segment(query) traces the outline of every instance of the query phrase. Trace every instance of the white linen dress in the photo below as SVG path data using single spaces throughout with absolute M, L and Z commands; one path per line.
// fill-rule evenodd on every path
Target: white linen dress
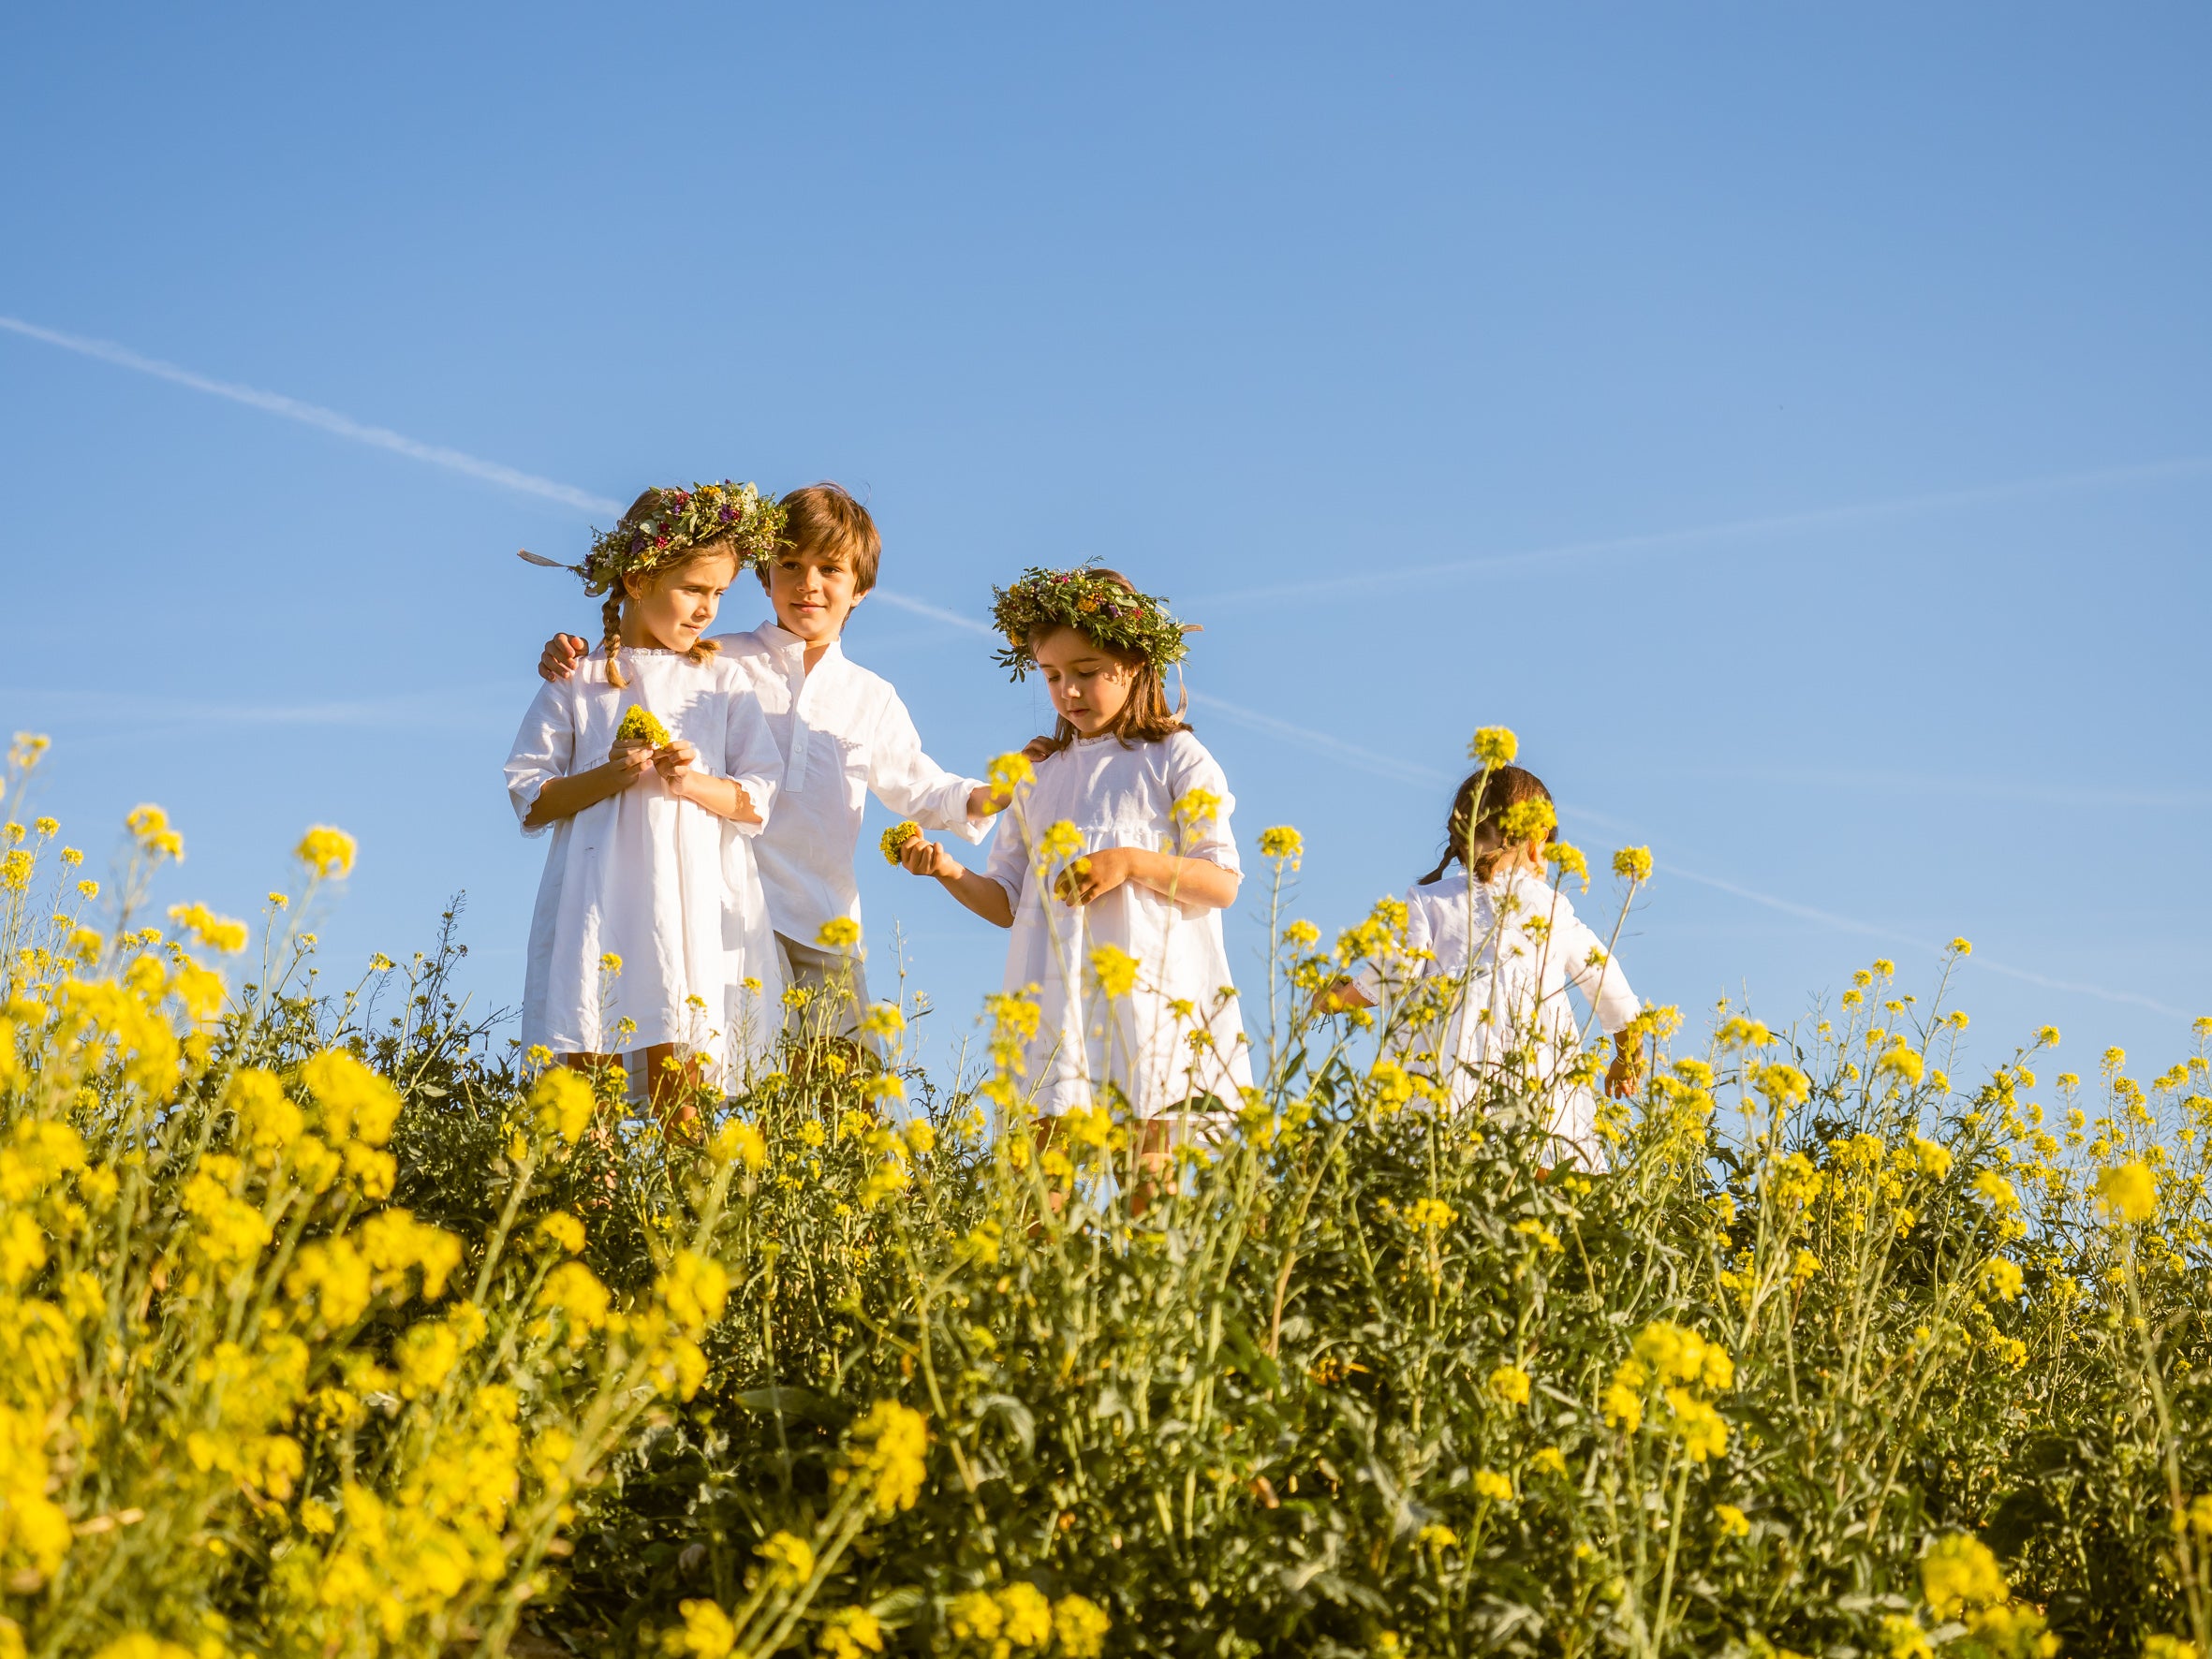
M 1072 823 L 1086 852 L 1123 846 L 1174 853 L 1240 872 L 1231 826 L 1233 802 L 1220 766 L 1194 736 L 1187 732 L 1127 747 L 1112 736 L 1081 740 L 1041 761 L 1004 815 L 984 873 L 1008 890 L 1014 915 L 1003 987 L 1010 994 L 1036 986 L 1040 1005 L 1040 1032 L 1029 1048 L 1027 1080 L 1040 1114 L 1057 1115 L 1119 1096 L 1133 1116 L 1144 1120 L 1181 1108 L 1212 1111 L 1209 1094 L 1232 1112 L 1252 1078 L 1248 1051 L 1230 974 L 1219 910 L 1180 903 L 1130 881 L 1081 908 L 1049 896 L 1052 885 L 1073 856 L 1039 865 L 1040 845 L 1054 824 Z M 1099 988 L 1090 952 L 1112 944 L 1138 962 L 1137 985 L 1127 995 L 1109 999 Z M 1194 789 L 1219 798 L 1211 818 L 1178 828 L 1172 808 Z
M 1535 1073 L 1552 1097 L 1550 1132 L 1590 1152 L 1597 1096 L 1586 1087 L 1566 1085 L 1560 1077 L 1580 1051 L 1580 1028 L 1566 993 L 1571 983 L 1591 1006 L 1599 1028 L 1610 1037 L 1636 1016 L 1640 1005 L 1623 972 L 1563 892 L 1523 870 L 1490 884 L 1472 883 L 1464 867 L 1455 867 L 1435 883 L 1407 890 L 1406 960 L 1386 967 L 1366 963 L 1354 979 L 1372 1001 L 1403 998 L 1419 979 L 1435 977 L 1455 982 L 1440 1044 L 1426 1032 L 1402 1034 L 1401 1046 L 1434 1051 L 1451 1097 L 1462 1105 L 1479 1091 L 1483 1068 L 1509 1050 L 1533 1046 Z
M 782 977 L 751 844 L 760 826 L 732 823 L 676 796 L 651 771 L 629 787 L 563 820 L 524 833 L 553 835 L 532 919 L 522 1016 L 522 1042 L 564 1053 L 617 1053 L 668 1043 L 730 1065 L 738 1077 L 767 1051 L 778 1024 Z M 771 815 L 783 768 L 780 754 L 741 670 L 715 656 L 697 663 L 678 652 L 624 647 L 620 654 L 627 686 L 610 684 L 605 656 L 595 653 L 565 681 L 541 684 L 519 730 L 504 772 L 514 811 L 524 820 L 547 780 L 582 773 L 606 761 L 625 712 L 641 704 L 676 738 L 693 744 L 701 770 L 740 783 L 763 819 Z M 620 975 L 602 976 L 601 958 L 620 956 Z M 636 1026 L 627 1036 L 616 1029 L 625 1017 Z

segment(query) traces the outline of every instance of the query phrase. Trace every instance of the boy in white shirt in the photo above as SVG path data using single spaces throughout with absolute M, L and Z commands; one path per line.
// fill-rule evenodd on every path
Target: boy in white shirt
M 717 639 L 722 659 L 738 666 L 758 699 L 785 764 L 774 812 L 753 845 L 774 932 L 794 985 L 824 986 L 849 973 L 850 997 L 840 1022 L 849 1035 L 868 999 L 860 952 L 844 953 L 822 945 L 823 927 L 844 918 L 859 923 L 860 908 L 853 868 L 867 792 L 902 817 L 980 844 L 999 803 L 987 784 L 943 771 L 923 752 L 910 715 L 890 683 L 849 660 L 838 642 L 845 622 L 876 583 L 881 539 L 865 507 L 837 484 L 825 482 L 792 491 L 779 503 L 787 514 L 782 547 L 758 573 L 774 609 L 774 620 L 750 632 Z M 538 668 L 543 679 L 563 681 L 589 652 L 587 641 L 564 633 L 548 641 Z

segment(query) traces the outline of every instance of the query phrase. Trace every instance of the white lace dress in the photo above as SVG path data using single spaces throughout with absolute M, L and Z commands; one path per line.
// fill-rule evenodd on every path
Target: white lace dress
M 1192 1109 L 1236 1108 L 1252 1074 L 1238 1003 L 1231 989 L 1219 910 L 1183 903 L 1130 881 L 1080 909 L 1049 896 L 1052 884 L 1075 855 L 1054 857 L 1040 870 L 1040 848 L 1053 825 L 1072 824 L 1084 852 L 1122 846 L 1171 852 L 1240 871 L 1231 821 L 1234 803 L 1219 764 L 1195 737 L 1187 732 L 1127 747 L 1112 736 L 1079 741 L 1040 763 L 1000 822 L 985 874 L 1007 889 L 1014 916 L 1003 983 L 1010 993 L 1035 986 L 1041 1008 L 1039 1035 L 1028 1050 L 1028 1079 L 1038 1111 L 1052 1116 L 1119 1096 L 1133 1116 L 1151 1119 L 1194 1101 Z M 1115 946 L 1139 964 L 1135 987 L 1123 996 L 1109 998 L 1099 985 L 1091 952 Z M 1205 820 L 1178 826 L 1173 806 L 1196 790 L 1215 796 L 1218 804 Z
M 729 1063 L 740 1076 L 763 1054 L 778 1025 L 781 975 L 751 843 L 759 827 L 731 823 L 671 794 L 655 772 L 563 821 L 524 832 L 553 835 L 532 919 L 524 982 L 521 1040 L 562 1053 L 619 1053 L 668 1043 Z M 784 763 L 741 670 L 716 657 L 699 662 L 665 650 L 623 648 L 627 688 L 610 684 L 605 656 L 594 653 L 565 681 L 541 684 L 517 736 L 504 772 L 517 817 L 525 819 L 545 783 L 603 764 L 626 711 L 640 704 L 696 750 L 701 770 L 740 783 L 763 818 L 771 815 Z M 602 969 L 610 954 L 622 962 L 619 975 Z

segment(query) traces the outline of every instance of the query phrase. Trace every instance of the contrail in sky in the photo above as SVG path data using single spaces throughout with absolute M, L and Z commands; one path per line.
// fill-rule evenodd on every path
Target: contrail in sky
M 1358 574 L 1187 595 L 1185 604 L 1220 605 L 1304 598 L 1371 589 L 1385 583 L 1462 577 L 1534 566 L 1568 559 L 1613 554 L 1660 552 L 1759 536 L 1822 528 L 1914 513 L 2212 473 L 2212 456 L 2196 456 L 2017 480 L 1978 487 L 1718 522 L 1667 531 L 1567 542 L 1533 549 L 1405 566 L 1368 566 Z
M 441 468 L 596 514 L 616 517 L 624 510 L 618 503 L 564 484 L 441 446 L 427 444 L 382 427 L 361 423 L 338 412 L 256 388 L 214 379 L 107 342 L 50 330 L 9 316 L 0 315 L 0 330 L 257 409 Z
M 1587 554 L 1653 551 L 1762 533 L 1819 527 L 1911 511 L 1987 503 L 2042 493 L 2212 472 L 2212 457 L 2193 457 L 1846 507 L 1730 521 L 1694 528 L 1564 544 L 1531 551 L 1212 595 L 1215 602 L 1302 596 L 1345 591 L 1388 580 L 1474 573 Z M 285 395 L 207 376 L 111 343 L 78 336 L 0 314 L 0 330 L 262 411 L 428 464 L 610 519 L 620 516 L 622 504 L 583 490 L 442 446 L 432 445 Z M 1450 787 L 1459 780 L 1449 772 L 1384 756 L 1320 731 L 1286 722 L 1208 694 L 1191 693 L 1192 703 L 1235 724 L 1295 742 L 1349 767 L 1396 782 Z M 1659 867 L 1686 880 L 1839 931 L 1921 948 L 1910 935 L 1741 887 L 1669 862 Z M 1977 964 L 2012 978 L 2179 1017 L 2180 1011 L 2141 995 L 2047 977 L 1983 960 Z M 997 638 L 980 619 L 878 587 L 874 595 L 897 609 L 984 637 Z M 1569 807 L 1588 821 L 1626 830 L 1621 821 L 1595 812 Z M 361 712 L 347 706 L 317 712 L 345 723 Z

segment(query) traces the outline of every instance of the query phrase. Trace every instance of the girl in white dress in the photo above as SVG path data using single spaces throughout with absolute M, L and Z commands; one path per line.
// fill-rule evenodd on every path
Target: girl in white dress
M 900 859 L 914 874 L 936 876 L 966 908 L 1011 932 L 1003 986 L 1009 993 L 1035 992 L 1041 1013 L 1026 1072 L 1041 1116 L 1108 1104 L 1137 1121 L 1139 1161 L 1155 1173 L 1167 1159 L 1176 1124 L 1210 1123 L 1237 1108 L 1251 1080 L 1249 1055 L 1224 948 L 1221 912 L 1235 902 L 1241 873 L 1231 828 L 1232 800 L 1222 769 L 1165 700 L 1162 669 L 1184 655 L 1184 629 L 1116 572 L 1091 567 L 1056 573 L 1035 569 L 997 596 L 993 619 L 1010 641 L 998 659 L 1020 678 L 1033 666 L 1042 671 L 1058 717 L 1054 735 L 1030 745 L 1034 774 L 1018 784 L 983 874 L 968 871 L 937 844 L 912 838 Z
M 1556 814 L 1548 790 L 1531 772 L 1511 765 L 1483 769 L 1462 782 L 1446 824 L 1447 850 L 1437 867 L 1406 892 L 1402 946 L 1320 993 L 1333 1007 L 1370 1007 L 1426 994 L 1441 998 L 1442 1021 L 1394 1023 L 1390 1040 L 1402 1060 L 1437 1078 L 1455 1105 L 1478 1099 L 1507 1066 L 1548 1101 L 1549 1133 L 1585 1159 L 1597 1158 L 1594 1093 L 1572 1074 L 1582 1050 L 1579 1022 L 1565 992 L 1571 983 L 1588 1004 L 1598 1027 L 1616 1042 L 1606 1090 L 1617 1098 L 1634 1092 L 1638 1058 L 1625 1029 L 1640 1010 L 1636 996 L 1604 942 L 1578 918 L 1566 893 L 1545 876 L 1543 849 L 1556 839 Z
M 533 917 L 525 976 L 522 1041 L 590 1069 L 631 1054 L 642 1058 L 653 1103 L 665 1118 L 688 1119 L 685 1094 L 706 1082 L 710 1067 L 728 1066 L 724 1080 L 742 1075 L 774 1037 L 780 975 L 750 844 L 770 811 L 783 766 L 772 734 L 742 675 L 702 636 L 741 566 L 770 555 L 780 527 L 780 512 L 747 486 L 725 483 L 645 492 L 579 567 L 590 594 L 605 593 L 603 645 L 568 680 L 540 685 L 505 767 L 509 792 L 525 835 L 553 832 Z

